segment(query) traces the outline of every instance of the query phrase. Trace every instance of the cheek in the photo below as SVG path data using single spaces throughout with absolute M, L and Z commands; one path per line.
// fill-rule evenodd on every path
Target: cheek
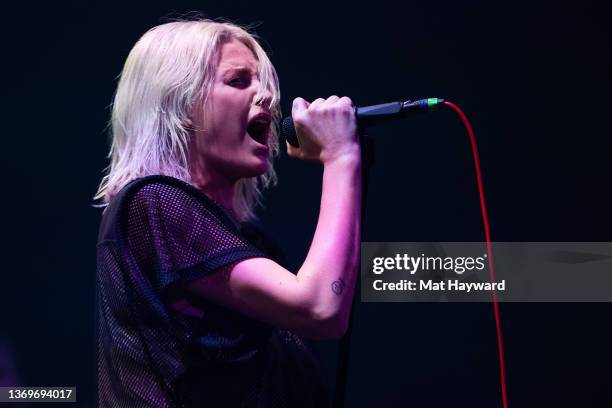
M 246 133 L 246 124 L 248 119 L 249 105 L 240 99 L 226 94 L 225 97 L 218 98 L 211 116 L 212 132 L 217 134 L 217 138 L 230 142 L 234 142 L 243 139 Z
M 201 132 L 197 135 L 198 151 L 202 157 L 215 163 L 226 162 L 231 162 L 237 158 L 242 149 L 246 131 L 235 118 L 226 117 L 223 115 L 217 115 L 214 117 L 210 117 L 208 123 L 210 126 L 205 127 L 205 131 Z

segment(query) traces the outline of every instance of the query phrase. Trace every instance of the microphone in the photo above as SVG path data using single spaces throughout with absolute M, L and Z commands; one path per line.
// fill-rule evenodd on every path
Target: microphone
M 444 104 L 444 99 L 436 98 L 429 98 L 413 101 L 400 101 L 361 107 L 355 107 L 354 110 L 358 126 L 360 130 L 385 122 L 403 118 L 413 113 L 422 112 L 428 112 L 440 105 Z M 285 138 L 290 145 L 297 148 L 299 145 L 292 117 L 290 116 L 283 119 L 281 127 L 281 136 Z

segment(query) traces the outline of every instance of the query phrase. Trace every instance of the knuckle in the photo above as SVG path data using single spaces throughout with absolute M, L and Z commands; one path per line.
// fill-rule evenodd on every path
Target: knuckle
M 352 114 L 353 110 L 352 106 L 341 104 L 343 105 L 338 105 L 336 106 L 336 110 L 340 115 L 345 116 Z
M 324 113 L 328 115 L 333 116 L 335 115 L 337 111 L 337 107 L 334 105 L 329 105 L 324 108 Z
M 341 103 L 351 106 L 353 105 L 352 99 L 347 96 L 342 96 L 344 97 L 340 98 L 339 102 L 343 102 Z
M 315 113 L 321 113 L 325 112 L 326 108 L 325 105 L 321 104 L 317 104 L 312 107 L 311 111 Z

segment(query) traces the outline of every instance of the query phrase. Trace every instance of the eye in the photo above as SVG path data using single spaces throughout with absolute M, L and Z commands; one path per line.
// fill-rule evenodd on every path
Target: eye
M 250 84 L 250 78 L 246 76 L 238 76 L 230 79 L 227 83 L 230 86 L 242 89 L 247 88 Z

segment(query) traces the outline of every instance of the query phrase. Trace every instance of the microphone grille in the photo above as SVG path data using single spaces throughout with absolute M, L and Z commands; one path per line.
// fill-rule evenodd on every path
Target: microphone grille
M 292 117 L 287 117 L 283 119 L 281 126 L 281 136 L 292 146 L 297 148 L 299 145 Z

